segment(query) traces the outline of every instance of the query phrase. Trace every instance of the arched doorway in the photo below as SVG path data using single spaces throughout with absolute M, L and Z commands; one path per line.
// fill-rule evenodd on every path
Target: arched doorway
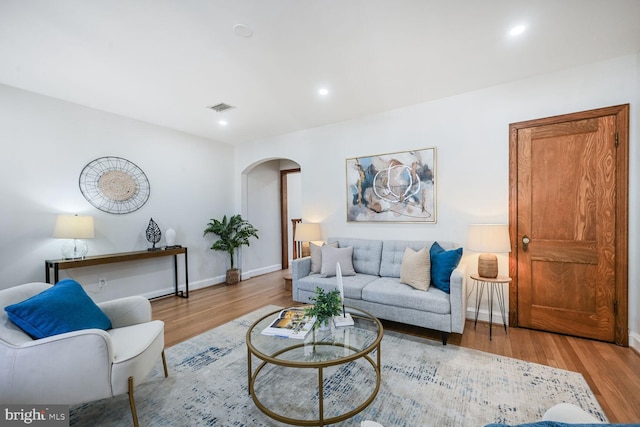
M 242 174 L 242 192 L 241 209 L 243 216 L 259 230 L 259 238 L 248 247 L 243 249 L 245 261 L 242 265 L 243 277 L 249 277 L 287 268 L 291 254 L 291 245 L 292 237 L 290 219 L 301 214 L 301 182 L 300 166 L 293 160 L 282 158 L 260 160 L 247 167 Z

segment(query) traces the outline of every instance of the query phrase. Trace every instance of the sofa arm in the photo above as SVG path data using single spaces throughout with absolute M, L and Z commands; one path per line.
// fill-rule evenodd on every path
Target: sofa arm
M 463 334 L 466 321 L 467 303 L 467 265 L 461 262 L 453 272 L 450 277 L 450 293 L 451 315 L 451 332 Z
M 292 265 L 292 299 L 295 301 L 299 301 L 298 290 L 298 280 L 309 275 L 311 271 L 311 257 L 304 257 L 293 260 Z
M 114 355 L 109 334 L 100 329 L 87 329 L 57 335 L 28 342 L 20 346 L 16 346 L 0 341 L 0 402 L 26 404 L 31 403 L 72 404 L 95 400 L 111 396 L 111 368 Z
M 109 318 L 112 324 L 112 328 L 118 328 L 148 322 L 152 320 L 152 311 L 150 302 L 147 298 L 140 296 L 131 296 L 100 303 L 98 305 L 101 309 Z

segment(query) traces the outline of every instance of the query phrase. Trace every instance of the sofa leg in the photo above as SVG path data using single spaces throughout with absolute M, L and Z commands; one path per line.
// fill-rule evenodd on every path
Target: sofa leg
M 165 377 L 168 377 L 168 372 L 166 360 L 164 349 L 161 354 L 162 355 L 162 359 L 163 363 L 164 373 Z
M 134 397 L 133 391 L 134 385 L 134 381 L 132 376 L 131 375 L 128 379 L 128 388 L 129 400 L 133 421 L 134 427 L 139 427 L 139 426 L 136 407 Z
M 449 338 L 449 333 L 445 332 L 442 332 L 442 344 L 445 345 L 447 344 L 448 336 Z

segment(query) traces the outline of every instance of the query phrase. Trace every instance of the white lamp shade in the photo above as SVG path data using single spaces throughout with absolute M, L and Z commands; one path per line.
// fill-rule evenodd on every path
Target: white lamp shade
M 316 223 L 300 223 L 296 225 L 295 231 L 294 240 L 304 242 L 317 241 L 321 240 L 320 224 Z
M 467 249 L 471 251 L 490 253 L 507 253 L 511 251 L 511 247 L 508 228 L 508 224 L 470 224 L 468 232 L 468 242 Z
M 54 238 L 75 239 L 81 239 L 94 238 L 94 218 L 91 216 L 67 215 L 58 215 L 55 226 L 53 236 Z

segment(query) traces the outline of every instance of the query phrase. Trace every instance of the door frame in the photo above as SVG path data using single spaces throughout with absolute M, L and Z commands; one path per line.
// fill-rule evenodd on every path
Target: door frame
M 615 220 L 616 224 L 615 237 L 615 254 L 616 258 L 615 275 L 615 304 L 614 308 L 615 324 L 614 343 L 623 346 L 628 346 L 629 333 L 628 316 L 628 274 L 629 208 L 629 104 L 614 106 L 509 124 L 509 233 L 512 247 L 509 256 L 509 274 L 512 279 L 509 289 L 509 325 L 518 327 L 518 246 L 517 225 L 518 203 L 518 142 L 517 138 L 519 129 L 556 124 L 564 122 L 609 116 L 616 116 L 616 207 Z
M 283 270 L 288 269 L 289 265 L 288 248 L 289 237 L 288 228 L 289 221 L 288 214 L 288 201 L 287 178 L 289 174 L 298 173 L 302 172 L 300 168 L 295 168 L 291 169 L 280 170 L 280 191 L 281 235 L 281 265 Z

